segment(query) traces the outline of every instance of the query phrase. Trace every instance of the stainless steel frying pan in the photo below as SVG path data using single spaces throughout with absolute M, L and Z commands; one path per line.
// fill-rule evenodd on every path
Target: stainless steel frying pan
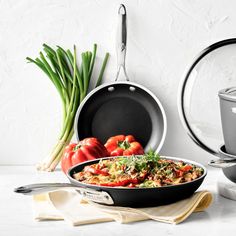
M 87 162 L 81 163 L 73 167 L 68 171 L 67 176 L 70 182 L 71 183 L 47 183 L 35 184 L 27 185 L 19 187 L 14 190 L 15 192 L 20 193 L 27 195 L 32 195 L 51 191 L 62 188 L 73 188 L 81 194 L 85 198 L 91 201 L 107 205 L 138 207 L 156 206 L 161 205 L 172 203 L 186 198 L 191 196 L 198 188 L 202 183 L 207 173 L 206 168 L 202 165 L 196 162 L 188 160 L 178 158 L 170 157 L 161 157 L 165 159 L 170 159 L 176 161 L 183 161 L 186 163 L 201 167 L 204 171 L 202 176 L 190 182 L 182 183 L 175 185 L 164 186 L 160 187 L 148 188 L 140 188 L 118 187 L 109 187 L 87 184 L 81 182 L 73 178 L 73 175 L 83 170 L 85 166 L 93 164 L 99 162 L 100 159 L 92 160 Z M 101 159 L 107 159 L 106 157 Z
M 127 37 L 126 10 L 124 5 L 120 5 L 118 13 L 119 20 L 118 24 L 117 45 L 117 54 L 118 68 L 115 82 L 104 84 L 93 90 L 88 94 L 79 107 L 76 115 L 74 128 L 77 139 L 81 140 L 87 137 L 96 137 L 104 143 L 109 137 L 120 134 L 131 134 L 135 136 L 137 140 L 141 143 L 146 151 L 152 149 L 159 152 L 164 142 L 167 130 L 167 124 L 166 115 L 162 105 L 158 98 L 148 89 L 136 83 L 130 82 L 126 71 L 125 62 Z M 120 76 L 122 71 L 126 80 L 127 81 L 117 81 Z

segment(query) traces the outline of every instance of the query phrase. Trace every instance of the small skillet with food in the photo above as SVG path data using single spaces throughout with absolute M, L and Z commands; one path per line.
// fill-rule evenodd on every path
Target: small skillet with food
M 138 207 L 157 206 L 172 203 L 191 196 L 199 187 L 203 181 L 207 173 L 206 167 L 196 162 L 172 157 L 160 157 L 154 153 L 147 153 L 149 154 L 126 157 L 114 157 L 98 159 L 81 163 L 68 169 L 67 176 L 71 183 L 48 183 L 27 185 L 15 189 L 14 192 L 21 193 L 28 195 L 32 195 L 55 190 L 59 188 L 69 187 L 77 190 L 82 196 L 91 201 L 107 205 Z

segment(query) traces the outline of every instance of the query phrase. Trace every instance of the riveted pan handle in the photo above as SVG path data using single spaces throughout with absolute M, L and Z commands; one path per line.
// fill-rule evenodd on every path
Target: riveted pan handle
M 126 80 L 129 81 L 129 79 L 126 72 L 125 63 L 126 52 L 127 38 L 127 17 L 125 5 L 121 4 L 118 11 L 118 19 L 117 38 L 117 43 L 116 47 L 117 57 L 117 72 L 115 81 L 117 81 L 118 80 L 121 69 L 123 69 L 123 70 L 125 77 Z
M 86 199 L 91 201 L 108 205 L 113 205 L 114 203 L 113 199 L 112 198 L 107 192 L 103 191 L 98 191 L 93 189 L 80 187 L 67 183 L 40 183 L 36 184 L 27 185 L 19 187 L 18 187 L 14 189 L 14 192 L 19 193 L 21 193 L 25 195 L 35 195 L 52 191 L 57 190 L 63 188 L 71 188 L 75 189 Z

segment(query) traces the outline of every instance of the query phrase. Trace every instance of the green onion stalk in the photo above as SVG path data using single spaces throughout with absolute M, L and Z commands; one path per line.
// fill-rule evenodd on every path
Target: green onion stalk
M 74 133 L 73 126 L 76 113 L 78 107 L 87 94 L 95 62 L 97 49 L 97 45 L 95 43 L 92 51 L 86 51 L 81 54 L 81 64 L 79 67 L 77 59 L 76 46 L 74 46 L 73 51 L 69 50 L 65 50 L 59 46 L 54 50 L 53 48 L 45 44 L 44 43 L 43 48 L 44 53 L 40 52 L 38 57 L 34 59 L 27 57 L 27 61 L 36 64 L 48 77 L 54 85 L 58 92 L 62 103 L 62 126 L 58 141 L 50 155 L 37 165 L 38 170 L 53 171 L 61 160 L 65 147 L 69 144 Z M 106 53 L 96 82 L 96 87 L 101 84 L 106 65 L 110 54 Z

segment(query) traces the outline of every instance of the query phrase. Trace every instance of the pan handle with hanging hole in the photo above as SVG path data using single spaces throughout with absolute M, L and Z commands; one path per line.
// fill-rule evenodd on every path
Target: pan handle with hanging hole
M 126 80 L 129 81 L 129 80 L 128 76 L 126 72 L 125 61 L 126 54 L 127 36 L 127 17 L 125 5 L 121 4 L 118 11 L 118 19 L 117 38 L 116 46 L 117 60 L 117 72 L 115 81 L 117 81 L 119 77 L 121 69 L 123 70 L 124 74 Z
M 21 193 L 25 195 L 35 195 L 52 191 L 64 188 L 71 188 L 76 190 L 87 200 L 91 201 L 108 205 L 113 205 L 114 203 L 113 199 L 112 198 L 108 193 L 104 191 L 100 191 L 88 188 L 84 188 L 73 185 L 69 183 L 40 183 L 36 184 L 27 185 L 19 187 L 18 187 L 14 189 L 14 192 L 19 193 Z

